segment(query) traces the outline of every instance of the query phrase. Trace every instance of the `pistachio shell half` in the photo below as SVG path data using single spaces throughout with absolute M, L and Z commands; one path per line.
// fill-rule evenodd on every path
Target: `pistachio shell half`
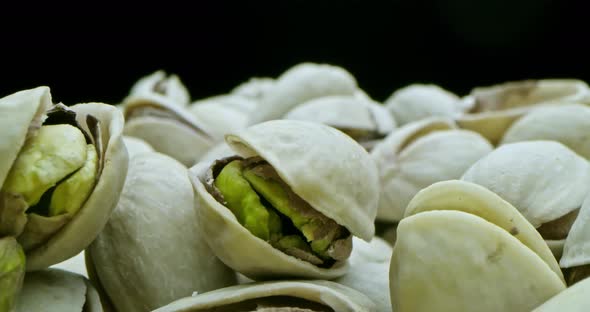
M 529 141 L 503 145 L 477 162 L 463 174 L 462 180 L 472 182 L 486 187 L 516 207 L 531 224 L 539 229 L 544 238 L 554 240 L 564 239 L 575 219 L 572 215 L 581 205 L 588 192 L 588 185 L 590 185 L 590 166 L 587 161 L 560 143 L 552 141 Z
M 399 223 L 397 243 L 394 247 L 390 271 L 390 288 L 393 311 L 529 311 L 565 289 L 565 285 L 539 256 L 504 229 L 477 216 L 465 212 L 464 211 L 426 211 L 405 218 Z
M 428 84 L 413 84 L 397 90 L 385 101 L 385 106 L 389 112 L 393 115 L 396 121 L 402 126 L 411 122 L 417 121 L 431 117 L 444 117 L 453 118 L 462 113 L 463 109 L 460 105 L 461 103 L 458 96 L 436 85 Z
M 319 281 L 282 281 L 264 282 L 234 286 L 213 291 L 178 300 L 168 305 L 155 310 L 154 312 L 178 312 L 245 311 L 308 312 L 369 312 L 378 311 L 372 301 L 364 295 L 348 287 L 333 282 Z
M 457 179 L 474 163 L 493 150 L 489 142 L 475 132 L 455 129 L 451 121 L 443 119 L 429 119 L 405 125 L 389 135 L 371 151 L 371 155 L 377 164 L 379 171 L 381 184 L 378 215 L 376 219 L 384 221 L 398 221 L 403 217 L 407 204 L 418 191 L 436 182 L 452 179 Z
M 108 223 L 86 252 L 92 280 L 104 290 L 107 298 L 118 311 L 149 311 L 175 300 L 189 295 L 194 291 L 203 292 L 235 284 L 235 274 L 215 257 L 202 236 L 194 209 L 194 193 L 187 174 L 187 169 L 175 160 L 163 154 L 146 152 L 135 156 L 131 160 L 127 179 L 118 204 Z
M 103 311 L 98 294 L 94 288 L 87 279 L 80 275 L 56 269 L 49 269 L 28 273 L 25 278 L 22 291 L 18 298 L 17 307 L 16 312 L 44 311 L 51 312 L 101 312 Z
M 587 278 L 582 281 L 572 286 L 561 292 L 533 310 L 533 312 L 558 312 L 562 311 L 575 312 L 582 312 L 590 310 L 590 301 L 588 295 L 590 291 L 590 279 Z

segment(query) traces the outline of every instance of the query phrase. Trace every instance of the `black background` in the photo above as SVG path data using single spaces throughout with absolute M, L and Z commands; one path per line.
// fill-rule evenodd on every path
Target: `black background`
M 44 85 L 51 86 L 54 101 L 68 104 L 95 101 L 117 104 L 137 79 L 158 69 L 178 74 L 190 90 L 193 99 L 224 93 L 252 76 L 276 76 L 291 66 L 303 61 L 324 62 L 342 66 L 356 77 L 361 87 L 377 100 L 382 101 L 396 89 L 414 82 L 436 83 L 462 96 L 475 86 L 529 78 L 570 77 L 590 81 L 589 12 L 580 1 L 524 0 L 434 0 L 369 2 L 365 1 L 290 1 L 234 3 L 222 2 L 183 6 L 171 2 L 141 3 L 134 10 L 101 7 L 90 2 L 76 14 L 60 15 L 48 11 L 51 7 L 34 6 L 9 13 L 11 20 L 2 19 L 0 53 L 0 97 L 21 89 Z

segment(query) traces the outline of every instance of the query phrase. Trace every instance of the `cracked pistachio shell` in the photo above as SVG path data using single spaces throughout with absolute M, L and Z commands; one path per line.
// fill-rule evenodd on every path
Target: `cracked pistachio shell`
M 39 271 L 27 273 L 24 282 L 23 288 L 17 302 L 17 312 L 43 311 L 50 312 L 102 312 L 103 310 L 98 294 L 87 278 L 80 275 L 56 269 L 47 269 Z
M 355 237 L 354 236 L 353 241 L 354 248 L 349 259 L 350 264 L 350 268 L 347 274 L 335 280 L 334 281 L 356 290 L 368 296 L 376 304 L 376 311 L 381 312 L 391 312 L 392 310 L 389 289 L 389 268 L 392 252 L 392 248 L 387 242 L 380 238 L 374 237 L 369 243 Z
M 397 90 L 384 102 L 385 106 L 390 113 L 401 126 L 412 122 L 431 117 L 447 117 L 452 118 L 463 112 L 458 96 L 436 85 L 428 84 L 413 84 Z
M 331 126 L 338 129 L 351 129 L 368 131 L 380 136 L 385 136 L 395 128 L 395 122 L 384 108 L 375 102 L 356 96 L 336 95 L 338 96 L 326 96 L 310 100 L 296 107 L 285 115 L 284 119 L 313 121 Z
M 177 299 L 190 295 L 193 291 L 204 292 L 231 285 L 236 283 L 235 274 L 215 257 L 202 236 L 194 209 L 194 193 L 185 167 L 175 160 L 165 155 L 157 153 L 142 153 L 131 159 L 128 176 L 118 204 L 108 223 L 86 252 L 90 268 L 92 280 L 104 290 L 108 299 L 118 311 L 150 311 Z
M 171 156 L 186 166 L 190 166 L 196 163 L 201 156 L 211 147 L 215 144 L 215 139 L 209 131 L 203 127 L 203 123 L 184 108 L 146 98 L 135 98 L 124 103 L 125 126 L 124 135 L 142 139 L 154 148 L 158 152 Z
M 561 292 L 533 310 L 533 312 L 560 312 L 564 311 L 571 312 L 584 312 L 590 310 L 590 296 L 587 295 L 590 293 L 590 278 L 587 278 L 582 281 L 572 286 Z
M 377 164 L 380 177 L 380 190 L 379 207 L 377 219 L 384 221 L 399 221 L 403 216 L 407 205 L 413 196 L 419 191 L 435 182 L 459 178 L 475 162 L 493 150 L 489 142 L 476 133 L 469 131 L 456 129 L 451 121 L 444 119 L 438 119 L 434 118 L 408 124 L 400 128 L 388 136 L 371 151 L 371 155 Z
M 575 221 L 572 226 L 563 246 L 563 254 L 560 260 L 560 264 L 562 268 L 569 268 L 583 266 L 590 264 L 590 195 L 585 200 Z
M 588 162 L 560 143 L 552 141 L 527 141 L 502 145 L 470 167 L 463 176 L 462 180 L 472 182 L 486 187 L 516 207 L 531 224 L 537 228 L 544 224 L 562 217 L 581 207 L 583 201 L 586 196 L 590 182 L 590 166 Z
M 27 271 L 32 271 L 42 269 L 63 261 L 77 254 L 88 246 L 105 225 L 118 200 L 125 178 L 128 162 L 128 155 L 122 140 L 123 119 L 119 111 L 113 106 L 100 103 L 85 103 L 68 107 L 75 112 L 77 121 L 86 132 L 92 133 L 86 117 L 90 115 L 98 119 L 100 131 L 100 137 L 96 143 L 99 154 L 99 168 L 102 168 L 97 176 L 97 182 L 89 196 L 74 217 L 53 235 L 42 245 L 27 252 Z
M 152 152 L 155 150 L 148 143 L 141 139 L 129 136 L 123 136 L 123 141 L 125 145 L 129 155 L 129 159 L 138 154 L 140 154 L 146 152 Z
M 181 81 L 178 76 L 173 74 L 168 76 L 162 69 L 151 74 L 140 79 L 132 86 L 129 97 L 144 97 L 163 100 L 182 107 L 187 106 L 190 101 L 190 96 L 188 91 Z
M 274 87 L 275 79 L 268 77 L 254 77 L 232 89 L 231 94 L 237 95 L 256 100 L 259 100 Z
M 515 122 L 507 131 L 502 139 L 501 144 L 513 143 L 514 142 L 536 140 L 548 140 L 557 141 L 563 144 L 583 157 L 590 160 L 590 136 L 586 135 L 590 132 L 590 107 L 579 104 L 570 104 L 568 105 L 544 107 L 530 112 Z
M 260 107 L 256 115 L 254 115 L 253 123 L 280 118 L 296 106 L 314 98 L 332 95 L 353 95 L 358 88 L 355 78 L 343 68 L 326 64 L 302 63 L 292 67 L 283 73 L 275 82 L 274 86 L 262 97 Z
M 565 289 L 565 285 L 540 257 L 506 230 L 475 215 L 460 211 L 426 211 L 405 218 L 399 223 L 397 243 L 394 247 L 390 269 L 390 287 L 393 310 L 398 312 L 411 311 L 530 311 L 561 291 Z
M 458 180 L 451 180 L 436 183 L 420 191 L 408 205 L 405 215 L 406 217 L 426 211 L 439 210 L 454 210 L 461 211 L 478 216 L 508 232 L 540 257 L 557 276 L 563 281 L 564 277 L 557 262 L 549 248 L 541 236 L 535 229 L 519 212 L 515 207 L 491 191 L 477 184 Z
M 200 125 L 207 130 L 215 139 L 219 141 L 223 140 L 225 134 L 240 130 L 247 127 L 250 122 L 249 117 L 247 114 L 221 102 L 214 100 L 205 100 L 196 102 L 188 107 L 188 111 L 200 121 Z
M 462 99 L 463 103 L 471 108 L 469 112 L 457 118 L 456 122 L 462 128 L 478 132 L 495 144 L 499 142 L 506 131 L 516 120 L 531 110 L 543 105 L 566 104 L 588 101 L 588 86 L 584 82 L 577 80 L 558 79 L 548 80 L 531 80 L 511 82 L 492 86 L 475 88 L 470 94 Z
M 189 312 L 224 311 L 257 311 L 257 307 L 261 311 L 275 311 L 279 312 L 302 311 L 372 312 L 378 311 L 372 301 L 364 295 L 348 287 L 329 281 L 315 280 L 317 281 L 277 281 L 254 283 L 229 287 L 181 299 L 158 309 L 153 312 Z

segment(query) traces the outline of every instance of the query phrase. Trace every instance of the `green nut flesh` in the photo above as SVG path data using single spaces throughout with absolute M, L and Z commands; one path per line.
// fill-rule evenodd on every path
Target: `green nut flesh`
M 0 240 L 0 311 L 13 311 L 17 297 L 22 287 L 25 271 L 25 255 L 22 249 L 13 237 L 6 237 L 1 239 Z
M 243 160 L 233 160 L 222 169 L 215 180 L 215 186 L 222 196 L 224 203 L 234 214 L 240 223 L 256 236 L 268 242 L 276 248 L 298 258 L 317 265 L 325 264 L 334 260 L 344 260 L 348 258 L 351 248 L 349 232 L 343 227 L 315 210 L 306 202 L 294 193 L 287 184 L 283 182 L 271 165 L 258 158 Z

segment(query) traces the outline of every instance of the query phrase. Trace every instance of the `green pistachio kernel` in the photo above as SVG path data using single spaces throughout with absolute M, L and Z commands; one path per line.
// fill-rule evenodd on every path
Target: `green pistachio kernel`
M 22 195 L 29 206 L 37 204 L 44 193 L 63 179 L 80 168 L 85 164 L 87 156 L 86 140 L 82 132 L 71 125 L 61 124 L 57 125 L 42 126 L 35 136 L 26 141 L 10 171 L 4 183 L 2 191 L 9 193 Z
M 0 240 L 0 311 L 13 311 L 14 309 L 17 297 L 22 287 L 25 271 L 25 255 L 23 250 L 13 237 L 6 237 L 1 239 Z
M 242 174 L 242 161 L 238 160 L 234 160 L 225 166 L 218 175 L 214 183 L 226 202 L 226 206 L 231 210 L 241 224 L 246 228 L 254 235 L 264 240 L 269 241 L 280 235 L 281 229 L 281 224 L 280 217 L 274 212 L 269 210 L 261 203 L 261 199 L 244 178 Z
M 49 216 L 54 216 L 62 214 L 68 214 L 73 215 L 80 209 L 92 191 L 95 183 L 97 172 L 98 159 L 96 151 L 93 145 L 88 144 L 86 148 L 87 152 L 87 157 L 84 166 L 58 185 L 55 189 L 52 196 L 49 208 Z

